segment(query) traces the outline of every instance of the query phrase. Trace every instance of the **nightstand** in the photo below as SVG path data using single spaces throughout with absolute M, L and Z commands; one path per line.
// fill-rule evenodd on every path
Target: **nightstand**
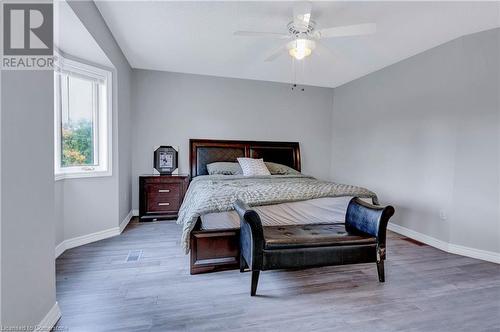
M 179 209 L 189 184 L 189 175 L 143 175 L 139 177 L 139 216 L 141 221 L 150 221 L 158 219 L 170 219 L 177 218 Z

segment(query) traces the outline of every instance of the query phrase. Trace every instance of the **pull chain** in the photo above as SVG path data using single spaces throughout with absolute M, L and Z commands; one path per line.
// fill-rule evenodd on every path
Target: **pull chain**
M 291 90 L 296 90 L 305 91 L 304 87 L 300 88 L 298 87 L 297 80 L 297 61 L 295 58 L 291 57 L 292 61 L 291 60 L 292 70 L 292 86 Z M 301 75 L 304 76 L 304 72 L 305 72 L 304 68 L 304 64 L 302 62 L 301 69 Z

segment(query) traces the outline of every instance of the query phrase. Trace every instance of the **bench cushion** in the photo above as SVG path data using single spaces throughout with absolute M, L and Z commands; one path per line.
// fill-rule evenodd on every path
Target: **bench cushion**
M 368 235 L 351 234 L 347 232 L 343 223 L 334 223 L 332 224 L 318 224 L 279 226 L 273 226 L 263 227 L 264 239 L 264 248 L 269 250 L 278 249 L 305 248 L 309 247 L 328 246 L 362 245 L 369 244 L 377 244 L 376 238 Z

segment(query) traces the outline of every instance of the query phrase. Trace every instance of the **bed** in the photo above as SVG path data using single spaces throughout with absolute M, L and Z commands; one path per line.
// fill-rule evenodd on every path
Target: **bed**
M 321 181 L 299 173 L 301 169 L 301 163 L 299 142 L 242 141 L 190 139 L 190 167 L 192 180 L 182 204 L 177 222 L 183 225 L 182 245 L 186 253 L 190 252 L 190 273 L 194 274 L 239 268 L 239 218 L 233 210 L 232 205 L 236 199 L 240 199 L 253 206 L 261 216 L 264 226 L 272 226 L 294 224 L 343 222 L 348 202 L 353 196 L 371 199 L 376 204 L 377 197 L 374 193 L 364 188 Z M 236 162 L 238 157 L 262 158 L 267 162 L 272 162 L 287 166 L 298 172 L 292 174 L 251 177 L 245 177 L 241 175 L 208 175 L 207 165 L 216 162 Z

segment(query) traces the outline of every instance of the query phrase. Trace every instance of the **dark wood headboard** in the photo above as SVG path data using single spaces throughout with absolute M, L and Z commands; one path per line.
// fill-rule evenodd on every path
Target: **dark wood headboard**
M 263 158 L 266 161 L 279 163 L 293 168 L 299 172 L 301 169 L 300 150 L 298 142 L 280 142 L 258 141 L 211 140 L 209 139 L 190 139 L 190 163 L 191 177 L 193 178 L 199 175 L 208 175 L 206 165 L 213 162 L 237 162 L 237 157 Z

